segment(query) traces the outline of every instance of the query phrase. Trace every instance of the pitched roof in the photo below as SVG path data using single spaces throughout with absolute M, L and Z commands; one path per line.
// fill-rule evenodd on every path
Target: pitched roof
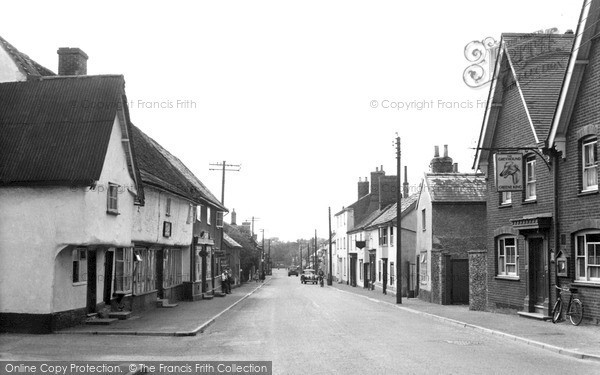
M 51 77 L 21 82 L 0 83 L 0 161 L 0 185 L 28 185 L 35 184 L 58 185 L 90 185 L 100 178 L 114 122 L 119 110 L 123 108 L 124 89 L 124 78 L 120 75 L 100 76 Z
M 557 106 L 560 92 L 567 70 L 568 62 L 574 39 L 573 34 L 526 34 L 504 33 L 502 37 L 498 51 L 497 61 L 486 107 L 473 167 L 477 169 L 481 160 L 487 159 L 493 138 L 498 117 L 503 99 L 504 93 L 510 90 L 518 90 L 522 100 L 533 136 L 538 143 L 546 139 L 550 131 L 554 114 Z
M 194 175 L 185 166 L 182 162 L 159 144 L 135 126 L 132 125 L 132 137 L 137 159 L 143 182 L 147 184 L 156 186 L 186 198 L 196 203 L 204 203 L 208 202 L 220 209 L 224 208 Z M 202 189 L 197 188 L 202 185 Z
M 423 188 L 428 190 L 431 197 L 432 202 L 486 202 L 486 187 L 485 176 L 482 174 L 443 173 L 426 173 Z
M 593 44 L 592 41 L 596 38 L 600 31 L 600 0 L 592 0 L 584 2 L 577 28 L 567 71 L 561 91 L 551 130 L 546 141 L 546 146 L 550 148 L 557 146 L 558 151 L 563 151 L 559 145 L 555 143 L 558 137 L 564 137 L 569 127 L 571 118 L 575 107 L 576 102 L 585 102 L 585 98 L 579 99 L 580 89 L 583 79 L 588 66 L 592 67 L 596 65 L 589 62 Z M 595 95 L 592 90 L 588 95 Z
M 243 247 L 226 233 L 223 233 L 223 239 L 226 245 L 231 248 L 241 248 Z
M 35 61 L 25 54 L 21 52 L 8 42 L 0 36 L 0 48 L 4 49 L 12 59 L 21 71 L 28 76 L 55 76 L 56 74 L 51 71 Z
M 388 205 L 382 209 L 378 209 L 370 213 L 362 220 L 352 228 L 348 229 L 348 233 L 356 232 L 364 229 L 371 225 L 373 221 L 374 221 L 392 205 Z
M 502 38 L 509 60 L 516 75 L 516 79 L 521 90 L 525 104 L 529 112 L 537 137 L 541 140 L 545 139 L 548 135 L 567 67 L 570 54 L 574 39 L 573 34 L 503 34 Z
M 397 202 L 387 207 L 385 211 L 370 224 L 369 227 L 373 227 L 387 223 L 397 221 Z M 418 199 L 419 194 L 415 193 L 406 198 L 402 198 L 401 203 L 401 212 L 403 216 L 408 212 L 409 208 L 413 207 Z
M 237 227 L 224 222 L 224 228 L 223 233 L 226 234 L 239 244 L 240 244 L 243 249 L 248 250 L 256 250 L 257 247 L 251 237 L 238 229 Z

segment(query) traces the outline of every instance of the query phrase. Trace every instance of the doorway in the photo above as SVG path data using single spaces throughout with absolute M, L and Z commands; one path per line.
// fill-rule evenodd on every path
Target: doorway
M 451 259 L 451 273 L 452 277 L 451 296 L 451 304 L 469 304 L 469 274 L 468 259 Z
M 528 238 L 529 271 L 529 285 L 530 311 L 538 313 L 544 313 L 545 303 L 547 304 L 547 297 L 548 299 L 546 274 L 547 266 L 547 261 L 544 250 L 544 239 L 541 237 Z

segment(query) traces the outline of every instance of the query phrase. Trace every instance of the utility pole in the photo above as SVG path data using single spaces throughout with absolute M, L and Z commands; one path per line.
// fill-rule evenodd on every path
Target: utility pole
M 261 268 L 260 266 L 261 272 L 261 277 L 263 276 L 264 270 L 264 253 L 265 255 L 264 248 L 264 229 L 261 229 L 262 235 L 262 239 L 261 256 Z
M 318 249 L 317 240 L 317 231 L 315 228 L 314 246 L 314 265 L 315 271 L 317 271 L 318 265 L 318 257 L 317 253 Z
M 299 261 L 300 271 L 304 270 L 303 269 L 302 264 L 302 246 L 300 242 L 299 244 L 299 248 L 300 256 Z
M 402 196 L 400 192 L 400 186 L 401 178 L 400 174 L 401 170 L 401 140 L 397 133 L 396 134 L 397 179 L 397 214 L 397 229 L 396 242 L 397 240 L 396 249 L 396 265 L 395 263 L 396 271 L 396 304 L 402 304 L 402 260 L 401 237 L 401 200 Z
M 308 240 L 307 245 L 307 267 L 310 267 L 310 240 Z
M 327 282 L 330 287 L 332 284 L 332 242 L 331 221 L 331 209 L 332 208 L 328 207 L 328 212 L 329 232 L 329 254 L 328 260 L 329 258 L 328 267 L 328 277 Z
M 272 273 L 271 255 L 271 239 L 269 239 L 268 242 L 268 258 L 267 256 L 268 264 L 267 262 L 268 272 L 270 276 Z
M 253 239 L 254 237 L 254 227 L 255 221 L 257 221 L 261 219 L 257 217 L 254 217 L 254 216 L 250 219 L 246 219 L 245 222 L 251 221 L 251 232 Z
M 222 189 L 221 204 L 224 205 L 225 183 L 225 177 L 226 171 L 233 171 L 237 172 L 241 170 L 241 164 L 227 164 L 225 160 L 221 163 L 210 163 L 209 166 L 219 167 L 221 168 L 208 168 L 211 170 L 222 170 Z

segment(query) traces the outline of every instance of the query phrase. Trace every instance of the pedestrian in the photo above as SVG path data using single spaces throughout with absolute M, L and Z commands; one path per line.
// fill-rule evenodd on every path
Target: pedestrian
M 221 277 L 222 294 L 223 293 L 225 293 L 226 294 L 228 290 L 228 276 L 226 270 L 223 270 Z
M 231 270 L 229 269 L 226 270 L 227 286 L 227 293 L 230 294 L 231 294 L 231 289 L 233 282 L 234 284 L 234 279 L 233 279 Z
M 256 280 L 254 281 L 258 283 L 259 279 L 259 275 L 258 272 L 255 272 L 253 276 L 253 279 Z

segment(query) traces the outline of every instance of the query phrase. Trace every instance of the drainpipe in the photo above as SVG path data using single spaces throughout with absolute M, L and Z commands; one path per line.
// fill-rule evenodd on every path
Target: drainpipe
M 553 214 L 554 218 L 553 223 L 553 228 L 554 244 L 555 246 L 554 251 L 555 257 L 558 253 L 560 245 L 559 232 L 559 224 L 558 220 L 559 210 L 558 203 L 559 205 L 559 165 L 560 159 L 559 152 L 555 150 L 551 153 L 553 160 L 553 174 L 554 210 Z M 548 280 L 548 285 L 550 297 L 553 291 L 551 278 L 552 268 L 555 263 L 552 263 L 549 257 L 548 272 L 549 275 Z M 549 298 L 549 313 L 550 313 L 553 300 Z M 555 271 L 555 284 L 558 285 L 558 276 Z

